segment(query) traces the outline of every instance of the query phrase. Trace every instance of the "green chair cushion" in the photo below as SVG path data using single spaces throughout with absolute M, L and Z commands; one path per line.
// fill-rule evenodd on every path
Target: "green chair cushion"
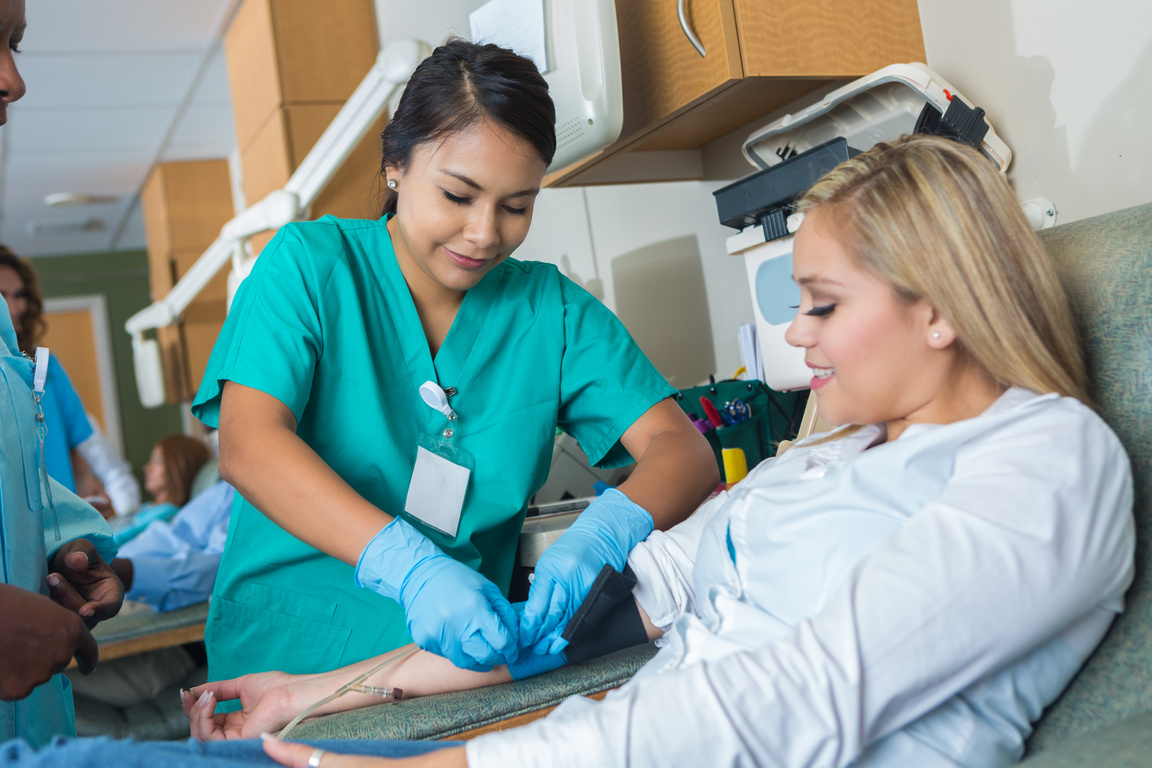
M 1117 619 L 1104 641 L 1061 697 L 1046 711 L 1028 745 L 1028 755 L 1037 754 L 1059 744 L 1062 752 L 1067 740 L 1152 708 L 1152 573 L 1149 568 L 1152 537 L 1152 327 L 1152 203 L 1064 225 L 1041 233 L 1043 243 L 1058 265 L 1075 309 L 1090 374 L 1091 393 L 1098 410 L 1122 440 L 1131 460 L 1135 481 L 1135 515 L 1137 530 L 1136 578 L 1126 598 L 1126 612 Z M 1152 752 L 1145 751 L 1144 765 L 1152 764 Z

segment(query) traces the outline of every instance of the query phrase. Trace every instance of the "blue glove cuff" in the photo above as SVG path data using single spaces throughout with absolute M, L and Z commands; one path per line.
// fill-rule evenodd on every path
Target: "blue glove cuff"
M 508 664 L 508 669 L 513 681 L 542 674 L 559 668 L 567 664 L 567 658 L 563 651 L 541 655 L 528 650 L 522 650 L 515 661 Z
M 402 518 L 396 517 L 373 538 L 361 553 L 355 571 L 355 580 L 357 585 L 374 591 L 399 602 L 406 577 L 419 562 L 426 558 L 440 554 L 440 550 L 422 533 Z
M 518 680 L 551 671 L 567 664 L 566 654 L 562 651 L 542 655 L 534 653 L 530 649 L 521 647 L 518 658 L 506 665 L 513 680 Z M 522 615 L 525 607 L 524 602 L 510 604 L 518 616 Z

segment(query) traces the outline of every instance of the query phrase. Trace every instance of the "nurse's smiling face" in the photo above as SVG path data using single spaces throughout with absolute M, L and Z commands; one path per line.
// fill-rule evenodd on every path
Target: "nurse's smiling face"
M 534 204 L 547 164 L 530 144 L 506 130 L 486 122 L 478 122 L 437 142 L 425 142 L 414 149 L 406 168 L 386 167 L 387 179 L 396 183 L 397 211 L 388 226 L 402 272 L 418 304 L 422 300 L 458 300 L 496 265 L 509 256 L 527 238 Z
M 804 348 L 806 362 L 813 372 L 812 386 L 821 416 L 831 424 L 887 423 L 889 439 L 895 439 L 908 424 L 916 422 L 945 423 L 955 420 L 948 399 L 952 396 L 949 378 L 958 373 L 953 329 L 924 301 L 902 302 L 888 284 L 859 267 L 827 224 L 818 208 L 808 213 L 795 239 L 793 275 L 801 290 L 801 305 L 785 337 L 791 345 Z

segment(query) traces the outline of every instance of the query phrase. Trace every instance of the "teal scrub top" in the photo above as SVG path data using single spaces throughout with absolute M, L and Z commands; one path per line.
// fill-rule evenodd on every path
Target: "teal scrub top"
M 88 538 L 109 563 L 116 554 L 110 528 L 97 511 L 50 478 L 52 506 L 41 480 L 40 455 L 36 433 L 36 412 L 32 393 L 33 361 L 20 353 L 5 302 L 0 298 L 0 583 L 46 595 L 49 560 L 63 544 L 80 537 Z M 19 701 L 0 701 L 0 744 L 14 738 L 23 738 L 36 748 L 48 743 L 53 735 L 75 735 L 71 687 L 65 675 L 57 674 Z
M 267 246 L 239 290 L 210 360 L 192 412 L 208 425 L 217 426 L 222 383 L 233 381 L 276 397 L 295 414 L 298 435 L 357 492 L 388 514 L 403 516 L 452 557 L 478 570 L 507 592 L 526 503 L 547 478 L 557 426 L 577 439 L 593 463 L 614 467 L 631 461 L 618 439 L 651 406 L 675 392 L 642 353 L 619 321 L 603 304 L 547 264 L 506 259 L 468 291 L 442 347 L 433 358 L 383 220 L 342 220 L 327 216 L 317 221 L 289 224 Z M 257 671 L 320 672 L 358 661 L 411 641 L 398 603 L 355 585 L 353 568 L 295 539 L 237 494 L 206 630 L 210 677 L 217 680 Z M 456 414 L 454 446 L 475 460 L 457 533 L 450 537 L 403 512 L 420 437 L 436 438 L 449 425 L 446 417 L 423 403 L 417 388 L 428 379 L 457 392 L 448 399 Z M 339 515 L 339 509 L 318 509 L 317 515 Z

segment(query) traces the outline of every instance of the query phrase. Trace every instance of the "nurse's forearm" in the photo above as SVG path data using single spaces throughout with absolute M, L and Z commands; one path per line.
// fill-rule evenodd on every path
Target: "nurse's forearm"
M 365 545 L 393 518 L 366 501 L 329 467 L 295 432 L 296 422 L 292 412 L 280 401 L 260 391 L 227 381 L 221 399 L 219 439 L 220 443 L 219 473 L 263 514 L 297 538 L 351 565 L 355 565 Z
M 665 530 L 687 518 L 720 483 L 719 471 L 710 445 L 673 401 L 669 399 L 652 406 L 622 437 L 622 442 L 636 460 L 637 465 L 631 476 L 618 488 L 635 503 L 651 513 L 656 530 Z

